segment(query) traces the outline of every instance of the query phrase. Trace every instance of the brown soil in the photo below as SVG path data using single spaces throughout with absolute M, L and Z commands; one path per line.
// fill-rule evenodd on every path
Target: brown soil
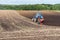
M 45 25 L 56 26 L 60 26 L 60 12 L 50 11 L 40 11 L 43 15 L 45 19 L 44 25 L 45 23 Z M 31 19 L 38 11 L 18 11 L 20 14 Z
M 46 25 L 43 25 L 41 26 L 36 23 L 32 22 L 30 18 L 32 18 L 35 13 L 38 11 L 15 11 L 15 10 L 0 10 L 0 40 L 60 40 L 59 36 L 60 36 L 60 28 L 59 25 L 58 26 L 55 26 L 55 24 L 51 22 L 55 22 L 53 21 L 54 19 L 56 19 L 55 21 L 57 20 L 56 24 L 58 22 L 58 25 L 60 22 L 58 22 L 59 20 L 57 20 L 60 17 L 59 15 L 60 15 L 59 13 L 57 14 L 57 12 L 51 12 L 50 11 L 48 12 L 48 11 L 46 12 L 46 11 L 40 11 L 43 12 L 43 15 L 44 15 L 45 19 L 46 20 L 44 24 L 46 24 Z M 50 23 L 50 25 L 51 25 L 51 23 L 52 23 L 52 25 L 54 24 L 54 26 L 48 26 L 48 23 Z M 54 14 L 50 14 L 50 13 L 54 13 Z M 58 17 L 57 19 L 55 17 Z M 49 19 L 48 22 L 47 19 Z M 23 15 L 22 17 L 21 15 Z M 23 16 L 25 16 L 24 18 Z M 28 17 L 27 19 L 26 17 Z M 22 14 L 20 15 L 20 14 Z M 53 15 L 55 15 L 53 16 Z M 51 17 L 53 17 L 51 18 Z M 59 16 L 59 17 L 58 16 Z M 50 18 L 50 19 L 49 18 Z M 54 19 L 53 18 L 54 18 Z M 53 19 L 53 20 L 52 19 Z
M 4 30 L 8 31 L 19 30 L 23 28 L 24 25 L 24 27 L 27 26 L 27 27 L 32 25 L 32 27 L 36 26 L 22 19 L 25 18 L 20 15 L 18 15 L 20 14 L 13 10 L 12 11 L 10 10 L 0 10 L 0 27 Z

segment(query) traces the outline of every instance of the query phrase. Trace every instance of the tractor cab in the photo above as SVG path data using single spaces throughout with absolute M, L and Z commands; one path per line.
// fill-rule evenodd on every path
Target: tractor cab
M 36 13 L 33 17 L 32 20 L 34 22 L 44 21 L 44 18 L 41 12 Z

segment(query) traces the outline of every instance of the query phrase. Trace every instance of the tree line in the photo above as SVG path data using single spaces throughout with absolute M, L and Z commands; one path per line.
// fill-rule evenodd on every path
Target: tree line
M 0 3 L 0 10 L 60 10 L 60 4 L 53 4 L 55 5 L 49 4 L 38 4 L 30 5 L 32 4 L 26 5 L 1 5 Z

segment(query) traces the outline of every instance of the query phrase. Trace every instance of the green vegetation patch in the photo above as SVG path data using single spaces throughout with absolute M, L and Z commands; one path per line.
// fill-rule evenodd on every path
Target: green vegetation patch
M 0 10 L 60 10 L 60 4 L 50 5 L 52 4 L 36 4 L 34 5 L 0 5 Z

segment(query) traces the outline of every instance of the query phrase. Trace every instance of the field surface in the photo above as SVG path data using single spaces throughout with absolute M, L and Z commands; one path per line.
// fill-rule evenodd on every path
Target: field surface
M 41 11 L 39 12 L 43 12 L 42 13 L 45 19 L 45 21 L 43 25 L 40 25 L 31 21 L 31 19 L 36 13 L 37 12 L 39 11 L 22 11 L 10 10 L 0 10 L 0 40 L 60 40 L 60 12 L 50 11 Z

